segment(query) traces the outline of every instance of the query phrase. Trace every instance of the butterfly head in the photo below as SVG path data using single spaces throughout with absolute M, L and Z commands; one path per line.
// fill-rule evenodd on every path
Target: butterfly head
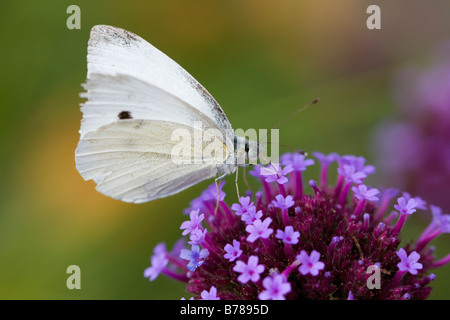
M 258 163 L 259 156 L 263 150 L 261 145 L 256 141 L 251 140 L 244 138 L 246 137 L 241 137 L 235 136 L 234 153 L 236 166 L 245 166 Z

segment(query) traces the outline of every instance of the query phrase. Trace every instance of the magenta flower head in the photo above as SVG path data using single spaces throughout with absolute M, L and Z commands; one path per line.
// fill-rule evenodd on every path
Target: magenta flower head
M 248 210 L 246 213 L 242 214 L 241 219 L 243 221 L 247 224 L 253 224 L 256 220 L 260 220 L 263 215 L 262 210 L 256 211 L 256 208 L 255 208 L 251 210 Z
M 190 220 L 188 221 L 183 222 L 180 228 L 180 229 L 184 229 L 184 230 L 182 234 L 183 236 L 188 234 L 192 232 L 196 229 L 202 228 L 201 225 L 202 220 L 204 219 L 204 215 L 202 214 L 199 215 L 199 209 L 195 210 L 192 210 L 190 214 Z
M 278 274 L 273 277 L 269 276 L 264 279 L 262 283 L 265 289 L 265 290 L 258 294 L 258 298 L 261 300 L 286 300 L 285 295 L 291 291 L 291 283 L 287 282 L 284 276 Z
M 297 261 L 301 264 L 299 268 L 298 267 L 299 272 L 303 275 L 311 274 L 312 276 L 316 276 L 319 274 L 320 270 L 324 269 L 325 265 L 324 263 L 319 260 L 320 258 L 320 253 L 314 250 L 313 250 L 309 256 L 306 252 L 307 251 L 302 250 L 300 254 L 296 257 Z
M 441 207 L 446 211 L 450 211 L 450 200 L 448 189 L 450 181 L 450 46 L 448 41 L 437 47 L 428 66 L 424 68 L 414 67 L 408 67 L 400 72 L 394 80 L 394 101 L 397 107 L 396 115 L 380 124 L 374 134 L 374 154 L 386 182 L 397 188 L 407 191 Z
M 280 160 L 281 164 L 285 166 L 291 165 L 292 169 L 296 171 L 302 171 L 306 170 L 308 165 L 309 166 L 314 165 L 314 160 L 312 159 L 304 159 L 307 157 L 303 154 L 297 153 L 287 153 L 282 156 Z
M 369 189 L 366 185 L 362 184 L 361 185 L 353 187 L 352 188 L 353 193 L 354 191 L 354 196 L 360 200 L 362 200 L 377 201 L 378 199 L 377 195 L 379 194 L 379 190 L 374 188 Z
M 443 233 L 450 233 L 450 214 L 444 214 L 442 213 L 442 209 L 436 206 L 430 204 L 430 208 L 433 215 L 433 219 L 432 224 L 433 224 Z
M 227 244 L 224 248 L 224 249 L 227 253 L 224 256 L 224 258 L 230 260 L 228 261 L 232 262 L 242 254 L 242 250 L 240 250 L 240 242 L 234 239 L 233 240 L 233 245 L 229 244 Z
M 208 292 L 207 290 L 202 291 L 201 296 L 201 300 L 220 300 L 220 297 L 217 296 L 217 290 L 213 285 Z
M 367 177 L 367 174 L 363 171 L 357 171 L 356 167 L 353 165 L 349 165 L 343 164 L 342 168 L 338 168 L 338 173 L 344 177 L 346 181 L 358 184 L 362 183 L 363 179 Z
M 269 183 L 272 182 L 276 182 L 280 184 L 284 184 L 289 181 L 288 180 L 286 176 L 288 174 L 293 171 L 292 165 L 288 165 L 284 168 L 282 168 L 279 164 L 273 163 L 274 164 L 270 164 L 266 167 L 261 168 L 260 173 L 261 176 L 265 177 L 265 181 Z
M 181 229 L 186 240 L 181 248 L 167 252 L 164 246 L 158 245 L 152 257 L 152 266 L 146 270 L 145 276 L 154 280 L 160 273 L 184 283 L 188 292 L 196 299 L 214 299 L 219 297 L 223 300 L 256 299 L 338 299 L 342 300 L 383 299 L 426 299 L 431 291 L 430 283 L 435 277 L 433 269 L 450 263 L 450 255 L 436 260 L 433 249 L 429 246 L 434 240 L 450 231 L 449 215 L 432 205 L 433 218 L 430 224 L 417 239 L 409 243 L 402 240 L 402 229 L 408 225 L 407 218 L 416 210 L 419 215 L 429 210 L 428 205 L 417 197 L 406 195 L 399 197 L 394 189 L 370 188 L 363 181 L 375 172 L 375 168 L 367 164 L 364 158 L 348 155 L 342 157 L 336 154 L 326 155 L 316 152 L 320 173 L 318 179 L 304 183 L 301 175 L 315 166 L 302 154 L 282 157 L 286 167 L 254 169 L 252 175 L 261 183 L 261 188 L 255 192 L 248 191 L 233 203 L 227 203 L 225 192 L 221 190 L 218 207 L 216 184 L 194 202 L 190 202 L 190 219 L 184 222 Z M 379 289 L 369 285 L 374 270 L 378 270 Z M 294 163 L 299 165 L 292 169 Z
M 144 277 L 149 278 L 150 282 L 151 281 L 155 280 L 168 264 L 168 260 L 165 255 L 165 253 L 161 253 L 163 254 L 154 254 L 151 258 L 151 266 L 144 271 Z
M 239 200 L 240 203 L 238 204 L 233 204 L 231 207 L 232 210 L 236 212 L 236 215 L 241 215 L 246 214 L 249 210 L 253 210 L 256 208 L 255 207 L 249 196 L 245 197 L 241 197 Z
M 413 198 L 412 198 L 407 201 L 406 200 L 404 197 L 401 197 L 397 199 L 398 204 L 394 205 L 394 208 L 402 214 L 407 214 L 409 215 L 415 212 L 416 212 L 417 203 L 415 199 Z
M 419 254 L 415 251 L 411 252 L 408 256 L 406 252 L 402 247 L 400 250 L 396 252 L 397 256 L 400 258 L 400 262 L 396 265 L 400 271 L 408 271 L 410 274 L 415 275 L 417 274 L 419 270 L 423 268 L 422 264 L 418 262 L 420 258 L 420 254 Z
M 189 260 L 189 263 L 187 265 L 187 269 L 193 272 L 196 268 L 201 266 L 204 262 L 204 260 L 209 254 L 209 253 L 208 249 L 201 249 L 200 251 L 200 246 L 195 244 L 193 244 L 191 250 L 186 249 L 182 249 L 180 255 L 181 259 Z
M 300 237 L 300 233 L 297 231 L 294 232 L 294 230 L 292 226 L 286 226 L 285 229 L 285 231 L 279 230 L 278 229 L 275 237 L 282 240 L 284 243 L 291 244 L 297 244 L 298 242 L 298 238 Z
M 238 260 L 233 268 L 233 270 L 241 274 L 242 275 L 238 276 L 237 280 L 242 283 L 246 283 L 251 280 L 252 282 L 256 282 L 260 279 L 260 275 L 264 270 L 265 269 L 264 265 L 262 265 L 258 264 L 258 257 L 256 256 L 250 256 L 247 263 Z
M 280 209 L 288 209 L 294 205 L 296 203 L 293 201 L 293 197 L 290 195 L 283 197 L 284 196 L 280 194 L 280 195 L 275 196 L 275 200 L 272 201 L 273 206 Z
M 259 219 L 254 221 L 252 225 L 247 225 L 245 229 L 249 234 L 247 238 L 248 243 L 249 242 L 255 242 L 258 238 L 266 239 L 272 234 L 273 230 L 273 229 L 269 228 L 269 226 L 272 221 L 272 219 L 268 217 L 263 222 Z

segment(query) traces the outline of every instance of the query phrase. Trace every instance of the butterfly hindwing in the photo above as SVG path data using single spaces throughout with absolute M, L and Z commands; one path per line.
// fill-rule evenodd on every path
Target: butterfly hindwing
M 168 196 L 179 192 L 197 183 L 224 173 L 232 172 L 232 167 L 223 165 L 224 158 L 228 157 L 227 150 L 221 155 L 202 158 L 202 152 L 212 143 L 206 144 L 196 150 L 189 141 L 171 139 L 172 131 L 182 128 L 194 136 L 193 128 L 165 121 L 139 120 L 125 119 L 100 128 L 96 131 L 87 133 L 80 142 L 75 153 L 76 167 L 85 180 L 93 179 L 97 184 L 96 189 L 102 193 L 116 199 L 128 202 L 140 203 Z M 172 153 L 174 146 L 184 143 L 183 148 L 190 149 L 191 159 L 202 159 L 201 163 L 189 162 L 177 162 Z M 216 141 L 216 149 L 223 147 L 220 141 Z

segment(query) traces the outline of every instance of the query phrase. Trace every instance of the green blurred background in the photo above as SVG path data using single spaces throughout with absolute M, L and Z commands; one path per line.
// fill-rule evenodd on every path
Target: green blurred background
M 86 49 L 90 28 L 96 24 L 108 24 L 124 28 L 141 36 L 179 63 L 209 90 L 222 106 L 234 128 L 270 128 L 299 107 L 319 96 L 321 102 L 285 124 L 280 131 L 281 143 L 310 151 L 351 153 L 372 159 L 371 136 L 376 125 L 395 110 L 392 94 L 392 78 L 401 67 L 423 63 L 437 43 L 450 37 L 450 1 L 441 1 L 283 0 L 205 0 L 49 1 L 1 0 L 0 5 L 1 65 L 0 154 L 0 299 L 177 299 L 190 296 L 182 285 L 162 276 L 151 283 L 142 276 L 154 246 L 164 240 L 170 248 L 180 235 L 179 227 L 184 218 L 181 211 L 211 182 L 205 182 L 172 197 L 140 205 L 125 204 L 95 192 L 93 182 L 84 182 L 75 168 L 74 155 L 81 116 L 79 93 L 86 74 Z M 431 299 L 449 299 L 450 271 L 449 266 L 434 271 L 437 275 Z M 371 4 L 379 4 L 382 10 L 382 30 L 366 29 L 366 8 Z M 68 30 L 66 8 L 75 3 L 81 8 L 81 30 Z M 66 268 L 73 263 L 81 268 L 81 290 L 68 290 Z M 403 238 L 408 241 L 418 236 L 429 221 L 418 217 L 408 223 Z M 449 237 L 440 237 L 435 243 L 439 258 L 449 252 Z M 230 203 L 236 200 L 232 178 L 228 176 L 225 188 Z M 315 178 L 314 168 L 307 173 Z

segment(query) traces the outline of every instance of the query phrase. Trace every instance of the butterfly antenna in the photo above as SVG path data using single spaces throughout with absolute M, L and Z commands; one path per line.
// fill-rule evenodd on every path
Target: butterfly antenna
M 291 146 L 279 143 L 271 142 L 268 143 L 271 144 L 275 144 L 288 149 L 295 152 L 302 152 L 302 151 L 295 148 Z
M 272 130 L 277 128 L 279 127 L 286 122 L 294 117 L 299 113 L 303 111 L 309 107 L 319 102 L 319 98 L 317 98 L 313 100 L 313 101 L 306 105 L 300 108 L 294 112 L 286 118 L 275 125 L 261 141 L 268 138 L 268 136 L 270 136 Z

